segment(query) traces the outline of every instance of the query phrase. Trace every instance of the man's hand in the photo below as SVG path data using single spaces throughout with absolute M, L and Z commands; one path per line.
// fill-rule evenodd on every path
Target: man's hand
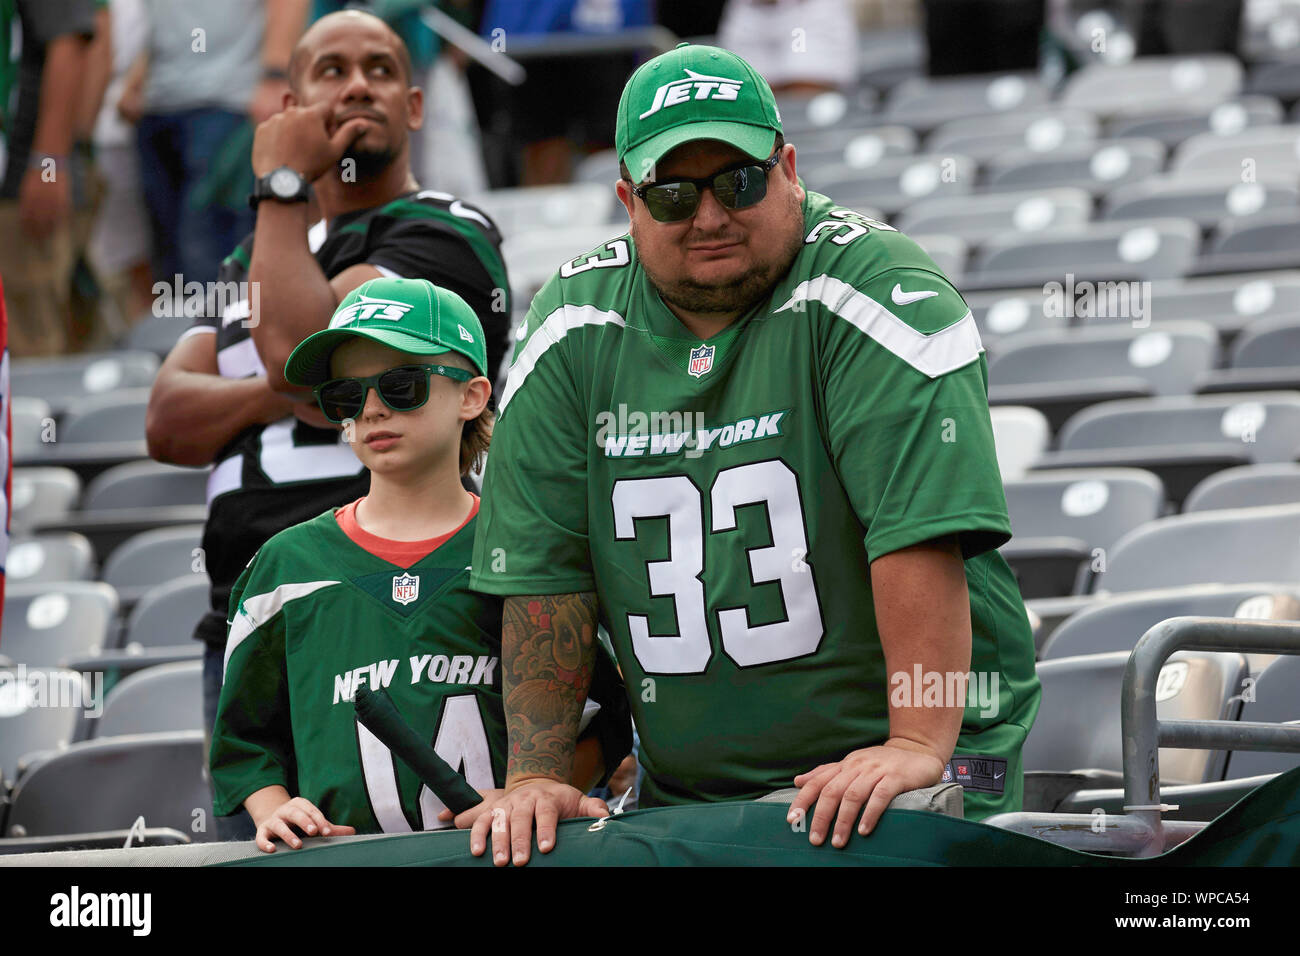
M 505 789 L 478 790 L 483 799 L 480 803 L 458 815 L 454 815 L 450 809 L 443 809 L 438 815 L 437 820 L 445 822 L 454 822 L 458 828 L 469 828 L 485 810 L 489 809 L 495 802 L 505 795 Z
M 255 839 L 259 849 L 267 853 L 276 852 L 272 837 L 277 836 L 294 849 L 301 848 L 302 842 L 292 829 L 296 827 L 309 836 L 337 836 L 354 835 L 356 831 L 353 827 L 330 823 L 316 806 L 303 797 L 295 797 L 280 805 L 267 817 L 258 824 Z
M 794 783 L 800 790 L 791 805 L 786 821 L 793 823 L 806 813 L 815 801 L 817 806 L 808 829 L 812 845 L 821 845 L 834 818 L 834 831 L 831 842 L 837 848 L 846 846 L 854 819 L 865 805 L 858 828 L 859 835 L 867 836 L 893 798 L 906 791 L 933 786 L 941 780 L 945 761 L 927 747 L 905 739 L 892 738 L 881 746 L 874 746 L 851 752 L 837 763 L 825 764 L 794 778 Z
M 61 224 L 68 221 L 71 214 L 71 202 L 68 183 L 71 175 L 65 160 L 61 169 L 55 169 L 53 177 L 47 181 L 43 176 L 43 171 L 38 165 L 27 169 L 21 181 L 19 192 L 19 216 L 21 229 L 26 237 L 34 241 L 42 241 L 52 236 Z
M 491 831 L 494 865 L 503 866 L 512 858 L 515 866 L 525 865 L 530 857 L 533 823 L 536 819 L 538 849 L 545 854 L 555 845 L 557 824 L 559 820 L 581 817 L 605 817 L 611 813 L 603 800 L 589 797 L 570 785 L 544 779 L 528 779 L 519 784 L 489 806 L 487 801 L 454 818 L 458 828 L 472 825 L 470 846 L 473 856 L 480 856 L 485 852 L 487 833 Z
M 362 135 L 374 120 L 363 117 L 354 117 L 342 123 L 331 133 L 328 127 L 331 104 L 326 101 L 307 107 L 289 107 L 271 116 L 257 126 L 252 149 L 252 163 L 254 174 L 261 177 L 282 166 L 288 166 L 310 181 L 315 181 L 336 165 L 353 142 Z

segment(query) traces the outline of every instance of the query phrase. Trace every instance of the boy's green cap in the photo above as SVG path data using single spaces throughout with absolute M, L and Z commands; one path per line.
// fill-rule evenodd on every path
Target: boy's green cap
M 426 355 L 454 351 L 465 355 L 481 375 L 486 375 L 486 353 L 484 333 L 476 314 L 458 294 L 423 279 L 375 278 L 360 285 L 341 301 L 327 328 L 306 338 L 292 352 L 285 366 L 285 377 L 291 384 L 314 386 L 330 379 L 329 360 L 335 348 L 354 336 L 368 338 L 395 349 L 419 355 Z
M 769 84 L 744 60 L 733 52 L 718 47 L 685 43 L 644 63 L 630 76 L 621 96 L 616 119 L 616 151 L 634 182 L 641 183 L 654 179 L 654 167 L 671 149 L 693 140 L 712 139 L 729 143 L 756 159 L 765 160 L 772 154 L 776 134 L 782 130 L 778 108 Z

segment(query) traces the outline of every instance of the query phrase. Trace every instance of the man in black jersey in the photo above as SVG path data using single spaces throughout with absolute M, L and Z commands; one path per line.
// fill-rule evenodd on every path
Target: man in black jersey
M 409 134 L 421 126 L 424 93 L 411 85 L 410 57 L 399 37 L 376 16 L 349 11 L 322 18 L 310 27 L 294 49 L 284 110 L 258 126 L 252 151 L 258 213 L 255 231 L 223 261 L 213 300 L 222 301 L 221 314 L 200 317 L 181 337 L 160 369 L 151 394 L 146 425 L 150 455 L 161 462 L 214 466 L 208 485 L 209 512 L 203 538 L 204 561 L 212 583 L 211 607 L 194 632 L 206 644 L 204 702 L 209 733 L 220 691 L 230 588 L 261 545 L 278 531 L 363 496 L 370 477 L 346 443 L 349 432 L 325 421 L 308 390 L 292 387 L 282 377 L 286 357 L 303 338 L 327 326 L 339 301 L 363 282 L 380 276 L 422 278 L 460 294 L 478 314 L 487 337 L 488 377 L 495 381 L 508 339 L 509 289 L 497 228 L 483 212 L 445 193 L 420 189 L 409 169 Z M 218 819 L 219 836 L 252 839 L 251 820 L 238 827 Z M 319 207 L 322 220 L 312 226 L 308 216 L 308 183 Z

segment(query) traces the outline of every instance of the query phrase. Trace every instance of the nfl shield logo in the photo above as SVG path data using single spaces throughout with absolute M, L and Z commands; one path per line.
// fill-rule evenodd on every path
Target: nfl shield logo
M 419 577 L 408 574 L 404 574 L 393 577 L 393 591 L 392 596 L 394 601 L 403 605 L 408 605 L 417 599 L 419 590 Z
M 715 347 L 703 344 L 691 351 L 688 369 L 689 374 L 694 377 L 700 377 L 710 371 L 713 363 Z

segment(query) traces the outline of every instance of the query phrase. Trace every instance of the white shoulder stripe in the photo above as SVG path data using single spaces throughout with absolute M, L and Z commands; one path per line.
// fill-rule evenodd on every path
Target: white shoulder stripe
M 935 378 L 974 362 L 984 350 L 972 313 L 968 310 L 960 320 L 945 329 L 929 334 L 917 331 L 881 304 L 842 280 L 825 274 L 799 284 L 788 301 L 774 312 L 792 309 L 797 301 L 818 301 L 929 378 Z
M 316 581 L 280 585 L 271 592 L 245 597 L 240 610 L 230 624 L 223 665 L 223 678 L 234 650 L 259 626 L 274 617 L 290 601 L 307 596 L 319 589 L 342 583 L 334 580 Z
M 584 326 L 612 323 L 620 327 L 626 325 L 623 315 L 611 310 L 601 310 L 592 305 L 578 306 L 565 304 L 548 315 L 540 327 L 533 332 L 524 348 L 516 357 L 511 365 L 499 405 L 503 413 L 508 403 L 535 367 L 540 358 L 552 345 L 557 343 L 570 331 Z

